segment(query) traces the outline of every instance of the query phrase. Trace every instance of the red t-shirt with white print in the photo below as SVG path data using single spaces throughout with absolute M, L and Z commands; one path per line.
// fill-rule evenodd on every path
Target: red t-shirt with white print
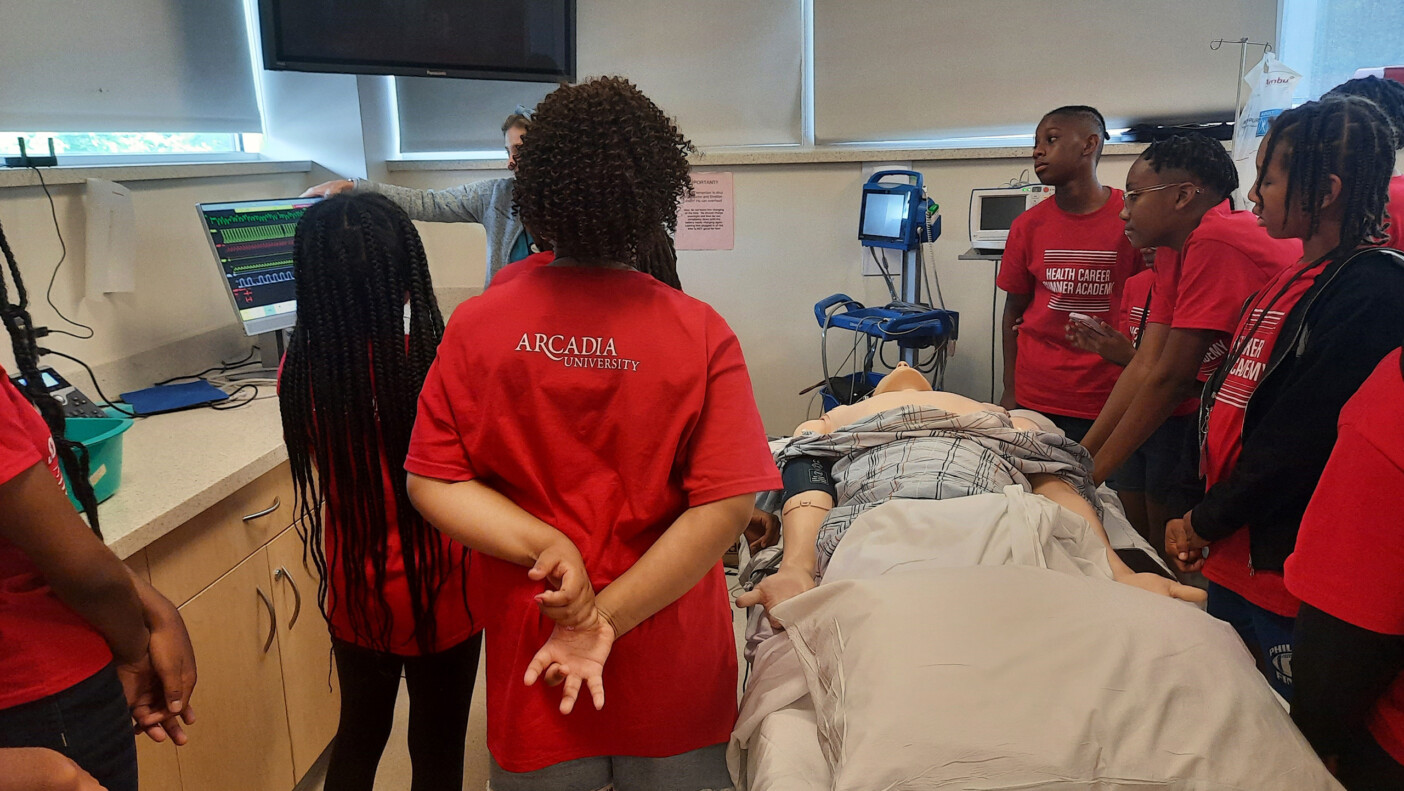
M 1092 419 L 1097 417 L 1113 387 L 1121 369 L 1095 353 L 1076 348 L 1067 342 L 1065 328 L 1071 312 L 1083 313 L 1114 325 L 1120 310 L 1123 283 L 1143 264 L 1140 254 L 1130 244 L 1119 216 L 1123 205 L 1122 192 L 1114 188 L 1104 207 L 1087 215 L 1075 215 L 1058 208 L 1055 200 L 1044 200 L 1021 215 L 1012 224 L 997 278 L 997 286 L 1008 293 L 1032 295 L 1018 333 L 1015 367 L 1015 397 L 1020 406 L 1051 414 Z
M 112 654 L 103 637 L 88 622 L 58 599 L 37 567 L 19 547 L 0 537 L 0 709 L 10 708 L 58 693 L 96 674 L 112 661 Z M 47 424 L 0 367 L 0 486 L 37 464 L 45 464 L 61 492 L 64 486 L 56 451 Z
M 1297 261 L 1301 255 L 1301 243 L 1298 239 L 1278 240 L 1268 235 L 1250 211 L 1231 211 L 1227 200 L 1205 214 L 1200 224 L 1189 236 L 1179 254 L 1167 249 L 1158 250 L 1156 262 L 1157 283 L 1149 320 L 1176 329 L 1215 331 L 1221 334 L 1206 352 L 1198 375 L 1199 381 L 1207 381 L 1217 368 L 1228 348 L 1229 336 L 1236 327 L 1246 300 L 1282 269 Z
M 634 270 L 544 266 L 492 287 L 456 309 L 423 389 L 406 467 L 413 474 L 449 481 L 480 480 L 573 540 L 598 592 L 632 567 L 686 509 L 734 496 L 780 488 L 738 341 L 723 319 L 707 305 Z M 532 600 L 545 586 L 528 580 L 526 568 L 481 555 L 470 573 L 485 626 L 489 750 L 504 770 L 523 773 L 577 758 L 608 755 L 669 756 L 728 741 L 735 720 L 737 663 L 730 605 L 720 559 L 692 589 L 616 641 L 604 670 L 606 705 L 598 712 L 585 695 L 569 716 L 558 713 L 561 689 L 522 683 L 526 667 L 554 628 Z
M 1284 268 L 1255 297 L 1240 322 L 1229 347 L 1226 364 L 1231 365 L 1211 404 L 1202 459 L 1208 489 L 1224 480 L 1233 472 L 1242 449 L 1242 434 L 1247 405 L 1265 373 L 1286 318 L 1325 267 L 1325 262 Z M 1205 576 L 1258 606 L 1286 617 L 1295 617 L 1301 602 L 1287 590 L 1282 573 L 1253 569 L 1251 565 L 1250 528 L 1244 526 L 1225 538 L 1212 543 L 1203 570 Z

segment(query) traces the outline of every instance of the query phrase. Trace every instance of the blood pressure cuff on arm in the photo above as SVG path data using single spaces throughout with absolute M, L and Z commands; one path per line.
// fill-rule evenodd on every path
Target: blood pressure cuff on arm
M 784 488 L 782 503 L 797 495 L 812 491 L 824 491 L 836 499 L 836 489 L 832 477 L 832 469 L 836 459 L 802 456 L 788 461 L 781 471 Z

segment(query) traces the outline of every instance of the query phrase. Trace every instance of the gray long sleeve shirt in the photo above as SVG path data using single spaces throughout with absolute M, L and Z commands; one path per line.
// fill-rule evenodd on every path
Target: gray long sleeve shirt
M 487 238 L 487 266 L 484 286 L 488 285 L 495 273 L 510 262 L 512 252 L 524 227 L 512 211 L 513 179 L 508 177 L 480 181 L 440 190 L 423 190 L 382 184 L 360 179 L 353 180 L 355 190 L 376 192 L 385 196 L 403 209 L 414 220 L 437 222 L 465 222 L 483 224 Z

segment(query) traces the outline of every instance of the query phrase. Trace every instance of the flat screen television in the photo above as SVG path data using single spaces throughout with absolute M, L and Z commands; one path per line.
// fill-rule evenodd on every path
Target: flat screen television
M 264 67 L 275 70 L 467 78 L 545 82 L 573 81 L 575 77 L 576 0 L 277 0 L 258 0 Z

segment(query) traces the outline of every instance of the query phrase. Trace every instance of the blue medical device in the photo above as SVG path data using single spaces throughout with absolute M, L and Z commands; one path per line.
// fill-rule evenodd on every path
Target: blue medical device
M 888 170 L 874 173 L 862 187 L 858 237 L 862 246 L 903 251 L 900 297 L 885 306 L 870 308 L 844 294 L 833 294 L 814 305 L 815 317 L 820 326 L 826 409 L 865 394 L 880 375 L 871 371 L 875 345 L 894 341 L 900 350 L 901 360 L 917 368 L 919 350 L 932 349 L 929 372 L 936 381 L 943 366 L 948 343 L 958 337 L 959 314 L 923 302 L 921 290 L 922 277 L 921 246 L 938 238 L 941 231 L 940 215 L 925 191 L 922 175 L 914 171 Z M 863 371 L 836 377 L 828 366 L 827 331 L 836 328 L 853 332 L 867 339 L 868 351 L 863 358 Z M 847 390 L 849 398 L 842 398 L 837 389 Z M 895 296 L 890 275 L 884 273 Z M 900 177 L 902 181 L 884 181 L 891 177 Z
M 934 240 L 939 235 L 939 223 L 933 235 L 927 225 L 928 208 L 932 205 L 924 190 L 923 176 L 915 171 L 897 170 L 875 172 L 863 186 L 859 223 L 859 239 L 863 246 L 909 251 L 917 249 L 921 243 Z M 890 176 L 906 177 L 907 181 L 899 183 L 881 181 Z

